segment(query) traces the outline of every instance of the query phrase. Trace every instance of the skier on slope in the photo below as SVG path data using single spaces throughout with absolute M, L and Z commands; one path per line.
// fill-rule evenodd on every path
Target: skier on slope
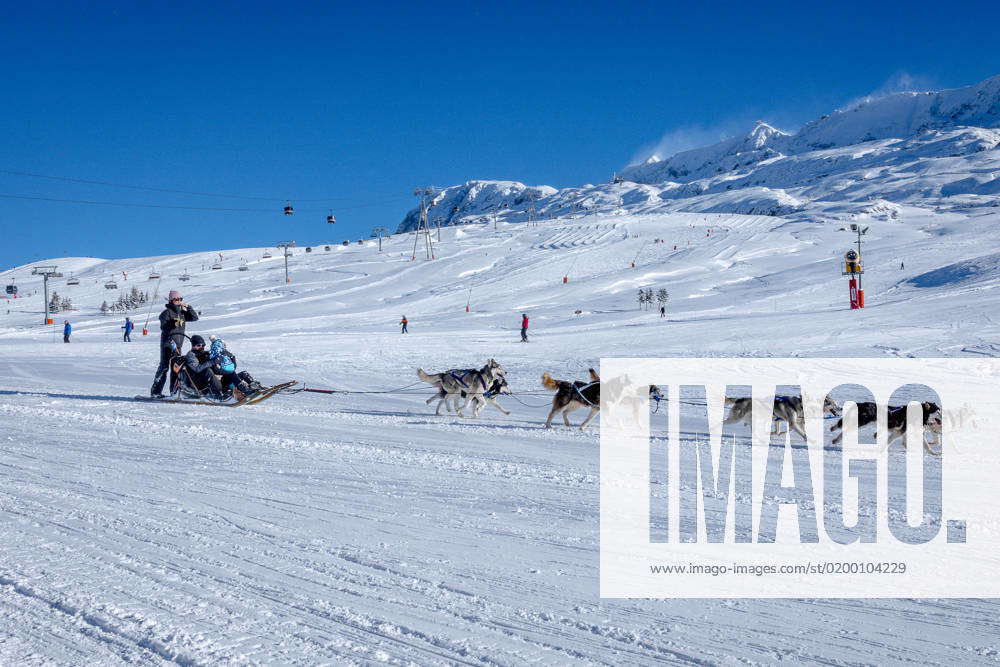
M 406 334 L 404 333 L 408 333 L 408 321 L 405 315 L 403 315 L 401 320 L 399 324 L 401 325 L 401 333 Z
M 72 331 L 72 327 L 69 320 L 64 320 L 64 343 L 70 343 L 70 338 Z
M 529 319 L 526 313 L 522 313 L 521 332 L 521 342 L 528 342 L 527 333 Z
M 198 314 L 191 306 L 184 303 L 183 298 L 177 290 L 171 290 L 168 295 L 167 304 L 159 316 L 161 332 L 160 345 L 160 362 L 156 372 L 150 394 L 152 398 L 163 398 L 162 390 L 167 377 L 168 370 L 170 370 L 170 387 L 174 386 L 175 374 L 170 366 L 170 361 L 174 354 L 179 354 L 183 345 L 186 322 L 198 321 Z
M 123 342 L 131 342 L 131 333 L 134 328 L 134 324 L 129 317 L 126 317 L 125 325 L 120 328 L 124 329 L 124 338 Z

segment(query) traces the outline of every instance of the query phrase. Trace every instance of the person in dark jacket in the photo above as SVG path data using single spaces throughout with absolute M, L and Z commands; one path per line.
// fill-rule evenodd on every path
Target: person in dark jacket
M 521 334 L 521 342 L 528 342 L 527 334 L 529 319 L 526 313 L 522 313 Z
M 64 343 L 70 343 L 70 336 L 72 332 L 72 327 L 69 321 L 65 319 L 64 324 Z
M 124 329 L 124 342 L 131 342 L 131 338 L 130 335 L 134 328 L 134 324 L 128 316 L 126 319 L 124 326 L 120 328 Z
M 195 388 L 207 396 L 216 400 L 223 400 L 224 396 L 221 383 L 213 371 L 216 362 L 205 348 L 205 341 L 199 334 L 190 337 L 192 349 L 184 356 L 184 368 L 181 372 L 186 373 L 188 382 Z
M 192 307 L 184 303 L 183 298 L 177 290 L 170 290 L 168 297 L 168 303 L 159 317 L 161 330 L 160 345 L 160 362 L 156 372 L 150 394 L 153 398 L 163 398 L 162 390 L 167 377 L 168 370 L 170 370 L 170 387 L 174 386 L 175 375 L 170 368 L 170 359 L 175 354 L 179 354 L 183 345 L 186 322 L 198 321 L 198 314 Z
M 400 323 L 401 327 L 401 333 L 408 333 L 408 321 L 405 315 L 401 319 Z

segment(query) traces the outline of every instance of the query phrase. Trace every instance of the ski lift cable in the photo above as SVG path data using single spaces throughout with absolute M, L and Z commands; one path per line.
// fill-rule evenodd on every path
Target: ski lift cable
M 242 195 L 222 193 L 215 193 L 131 185 L 104 181 L 83 179 L 70 177 L 54 176 L 28 172 L 0 169 L 0 174 L 23 176 L 76 183 L 114 187 L 145 191 L 158 192 L 237 199 L 242 199 L 262 201 L 286 201 L 288 197 L 249 195 Z M 292 200 L 304 202 L 350 201 L 355 199 L 351 197 L 295 198 Z
M 0 198 L 16 199 L 93 205 L 103 205 L 125 207 L 154 208 L 160 209 L 183 210 L 228 212 L 273 212 L 273 208 L 239 208 L 207 207 L 138 203 L 65 199 L 48 197 L 10 194 L 1 193 Z M 409 199 L 409 197 L 400 197 L 368 203 L 337 207 L 341 210 L 347 210 L 377 206 L 387 202 Z

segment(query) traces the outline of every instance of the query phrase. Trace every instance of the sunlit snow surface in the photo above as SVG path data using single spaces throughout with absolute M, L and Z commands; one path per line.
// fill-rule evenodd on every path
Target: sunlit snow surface
M 82 285 L 53 284 L 79 308 L 43 329 L 40 295 L 0 303 L 0 555 L 0 663 L 148 662 L 501 664 L 586 662 L 612 665 L 653 663 L 986 664 L 1000 660 L 996 602 L 988 600 L 601 601 L 597 596 L 598 430 L 542 429 L 550 397 L 540 386 L 540 375 L 582 380 L 602 356 L 959 356 L 1000 354 L 996 316 L 1000 215 L 982 209 L 944 214 L 902 206 L 896 220 L 866 219 L 866 310 L 851 313 L 837 260 L 855 238 L 836 224 L 716 213 L 590 217 L 525 224 L 476 225 L 443 230 L 436 261 L 411 260 L 413 235 L 393 236 L 379 255 L 375 244 L 294 249 L 288 286 L 280 256 L 258 261 L 264 249 L 224 250 L 224 270 L 210 271 L 215 253 L 124 260 L 54 259 L 62 271 L 75 271 Z M 355 391 L 391 390 L 417 382 L 415 371 L 478 366 L 493 356 L 506 367 L 517 398 L 501 397 L 511 417 L 487 408 L 478 420 L 435 415 L 423 401 L 434 392 L 278 396 L 259 406 L 233 409 L 135 403 L 130 397 L 148 392 L 156 362 L 157 327 L 128 345 L 120 341 L 123 317 L 98 314 L 108 278 L 152 292 L 156 283 L 144 279 L 154 267 L 165 276 L 159 292 L 177 288 L 204 314 L 189 332 L 222 335 L 246 369 L 267 384 L 296 378 L 313 387 Z M 634 294 L 643 287 L 669 289 L 668 319 L 639 309 Z M 23 267 L 12 272 L 23 295 L 41 288 Z M 518 343 L 521 312 L 531 315 L 530 344 Z M 67 316 L 75 327 L 71 345 L 62 344 L 59 324 Z M 401 336 L 396 322 L 405 314 L 411 333 Z M 146 312 L 132 314 L 141 330 Z

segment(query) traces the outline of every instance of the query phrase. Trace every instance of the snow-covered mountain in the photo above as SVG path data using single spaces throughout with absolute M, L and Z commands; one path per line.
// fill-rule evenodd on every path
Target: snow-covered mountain
M 558 190 L 544 186 L 530 187 L 511 181 L 473 181 L 444 189 L 433 201 L 429 218 L 444 225 L 488 221 L 495 212 L 501 220 L 522 221 L 529 218 L 529 194 L 537 195 L 536 209 L 543 217 L 576 217 L 598 213 L 705 212 L 777 215 L 833 219 L 875 215 L 892 217 L 900 206 L 950 210 L 1000 206 L 1000 75 L 975 85 L 936 92 L 908 92 L 861 100 L 806 124 L 792 135 L 759 120 L 747 134 L 661 159 L 657 156 L 621 171 L 619 182 Z M 399 232 L 414 228 L 417 211 L 411 211 L 399 226 Z

